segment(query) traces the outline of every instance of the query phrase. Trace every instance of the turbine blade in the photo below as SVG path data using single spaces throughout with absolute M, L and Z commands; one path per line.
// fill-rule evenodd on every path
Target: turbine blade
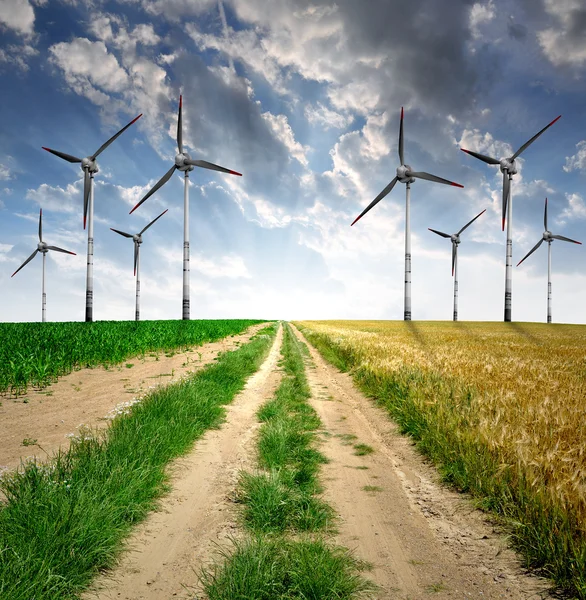
M 399 144 L 398 149 L 400 161 L 400 164 L 403 165 L 404 163 L 404 148 L 403 125 L 403 108 L 402 106 L 401 113 L 400 125 L 399 138 Z
M 558 120 L 562 117 L 560 115 L 540 131 L 528 141 L 519 148 L 511 158 L 511 161 L 515 159 L 530 145 L 544 132 Z
M 178 114 L 177 137 L 177 142 L 179 153 L 183 154 L 183 149 L 182 126 L 182 95 L 180 95 L 179 108 Z
M 82 159 L 76 157 L 62 152 L 45 147 L 41 148 L 71 163 L 81 163 Z
M 84 169 L 84 229 L 86 228 L 86 224 L 87 216 L 89 201 L 91 182 L 90 174 L 88 169 Z
M 109 228 L 113 231 L 125 237 L 129 238 L 133 238 L 133 235 L 113 228 Z
M 496 165 L 500 164 L 500 160 L 484 155 L 471 151 L 461 148 L 462 151 L 488 164 L 495 165 Z
M 94 154 L 91 158 L 92 161 L 96 159 L 99 154 L 101 153 L 117 138 L 127 129 L 141 117 L 142 113 L 134 119 L 119 131 L 101 146 Z
M 431 228 L 427 228 L 431 231 L 445 238 L 451 238 L 451 235 L 446 233 L 441 232 Z
M 459 235 L 477 219 L 485 212 L 486 212 L 486 208 L 463 227 L 460 229 L 456 235 Z
M 167 209 L 157 217 L 146 226 L 143 229 L 140 233 L 139 235 L 141 235 L 152 225 L 168 211 L 168 209 Z
M 130 215 L 135 210 L 160 188 L 170 179 L 174 172 L 177 167 L 174 164 L 167 172 L 140 201 L 130 212 Z
M 223 172 L 240 176 L 242 176 L 242 174 L 238 172 L 231 170 L 209 162 L 202 160 L 196 160 L 186 159 L 185 164 L 191 165 L 217 171 Z
M 38 249 L 34 251 L 25 261 L 11 276 L 12 277 L 17 273 L 27 264 L 33 259 L 39 250 Z
M 351 225 L 352 226 L 370 210 L 391 191 L 399 179 L 396 176 L 383 190 L 362 212 L 353 222 Z
M 541 243 L 542 244 L 544 240 L 543 237 L 525 256 L 517 265 L 518 266 L 527 258 L 540 247 Z
M 545 231 L 548 231 L 547 222 L 548 206 L 548 202 L 546 197 L 545 201 L 544 218 L 544 227 Z
M 136 276 L 137 261 L 138 251 L 138 244 L 135 240 L 134 247 L 134 276 Z
M 54 246 L 47 246 L 48 249 L 60 252 L 65 253 L 72 255 L 76 255 L 76 253 Z
M 510 192 L 510 181 L 508 175 L 508 170 L 504 170 L 503 175 L 503 185 L 502 208 L 502 231 L 504 231 L 507 210 L 508 200 Z
M 552 235 L 552 238 L 559 240 L 573 243 L 582 245 L 581 244 L 583 243 L 580 242 L 564 236 L 558 235 Z
M 40 209 L 39 226 L 39 232 L 38 230 L 39 237 L 39 241 L 42 242 L 42 208 Z
M 454 186 L 462 188 L 465 187 L 462 185 L 425 172 L 413 172 L 407 171 L 406 174 L 408 176 L 422 179 Z
M 457 248 L 456 244 L 453 241 L 452 244 L 452 276 L 454 276 L 455 265 Z

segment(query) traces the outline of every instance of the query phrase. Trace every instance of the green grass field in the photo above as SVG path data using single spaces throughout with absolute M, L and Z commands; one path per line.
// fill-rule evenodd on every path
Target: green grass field
M 29 385 L 43 387 L 76 368 L 116 364 L 128 358 L 149 352 L 193 347 L 244 331 L 248 326 L 262 322 L 257 320 L 225 320 L 161 321 L 108 321 L 89 323 L 72 322 L 64 323 L 0 323 L 0 393 L 10 392 L 18 395 L 24 393 Z

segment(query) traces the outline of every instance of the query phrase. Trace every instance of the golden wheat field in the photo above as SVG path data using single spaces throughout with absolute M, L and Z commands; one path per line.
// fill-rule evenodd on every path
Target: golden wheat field
M 576 517 L 582 531 L 586 530 L 586 326 L 512 323 L 416 322 L 370 321 L 306 321 L 299 324 L 352 357 L 355 367 L 382 377 L 406 372 L 439 375 L 441 380 L 473 387 L 472 401 L 460 408 L 469 414 L 465 421 L 470 430 L 462 433 L 481 440 L 494 451 L 502 463 L 524 473 L 531 487 Z M 436 414 L 457 415 L 461 410 L 448 405 L 454 401 L 453 394 L 443 393 L 436 385 L 434 397 L 430 397 L 429 390 L 418 399 L 424 412 L 429 404 L 443 404 L 447 410 Z

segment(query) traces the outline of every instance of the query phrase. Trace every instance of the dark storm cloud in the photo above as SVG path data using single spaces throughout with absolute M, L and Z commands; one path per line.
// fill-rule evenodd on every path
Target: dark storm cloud
M 451 2 L 449 7 L 435 0 L 417 0 L 410 2 L 407 9 L 404 3 L 397 0 L 364 3 L 351 0 L 343 0 L 337 3 L 343 16 L 348 42 L 347 52 L 352 55 L 387 53 L 387 57 L 381 73 L 394 88 L 404 88 L 401 95 L 407 100 L 412 94 L 424 105 L 432 106 L 436 110 L 445 111 L 464 110 L 471 107 L 477 76 L 465 49 L 470 36 L 469 25 L 469 3 L 462 0 Z
M 277 204 L 287 202 L 297 195 L 298 181 L 294 174 L 296 166 L 295 161 L 290 168 L 291 156 L 285 144 L 277 138 L 266 120 L 262 117 L 260 105 L 249 98 L 243 83 L 233 79 L 229 83 L 219 74 L 210 70 L 198 56 L 182 55 L 173 65 L 175 79 L 183 88 L 184 106 L 191 129 L 190 137 L 198 148 L 202 148 L 203 154 L 193 158 L 202 158 L 241 172 L 246 179 L 246 190 L 250 193 L 266 194 L 267 190 L 271 190 L 271 201 Z
M 527 27 L 519 23 L 515 23 L 513 17 L 511 16 L 507 25 L 507 28 L 509 36 L 519 41 L 523 41 L 526 39 L 528 31 Z

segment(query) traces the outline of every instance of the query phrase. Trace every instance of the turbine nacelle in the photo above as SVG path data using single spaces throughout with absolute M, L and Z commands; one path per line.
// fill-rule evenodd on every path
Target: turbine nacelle
M 44 242 L 39 242 L 37 246 L 37 250 L 40 252 L 44 253 L 48 252 L 48 248 L 46 243 Z
M 141 244 L 143 240 L 142 239 L 142 235 L 140 234 L 134 234 L 132 237 L 134 242 L 138 244 Z
M 552 242 L 554 238 L 553 239 L 553 234 L 549 231 L 545 231 L 542 236 L 543 241 Z
M 402 183 L 411 183 L 415 182 L 415 178 L 412 177 L 408 174 L 412 171 L 412 167 L 408 165 L 402 165 L 396 168 L 396 172 L 398 181 Z
M 81 167 L 83 171 L 87 171 L 86 170 L 90 173 L 94 174 L 98 172 L 99 170 L 95 159 L 91 160 L 93 159 L 91 157 L 87 157 L 81 160 Z
M 181 152 L 175 155 L 175 165 L 177 169 L 184 172 L 186 171 L 190 171 L 194 170 L 194 166 L 186 163 L 186 161 L 191 159 L 190 155 L 186 152 Z
M 457 245 L 459 245 L 461 242 L 459 234 L 452 234 L 450 237 L 452 242 Z
M 509 158 L 504 158 L 500 160 L 500 169 L 503 174 L 506 172 L 510 175 L 517 174 L 517 169 L 516 160 Z

